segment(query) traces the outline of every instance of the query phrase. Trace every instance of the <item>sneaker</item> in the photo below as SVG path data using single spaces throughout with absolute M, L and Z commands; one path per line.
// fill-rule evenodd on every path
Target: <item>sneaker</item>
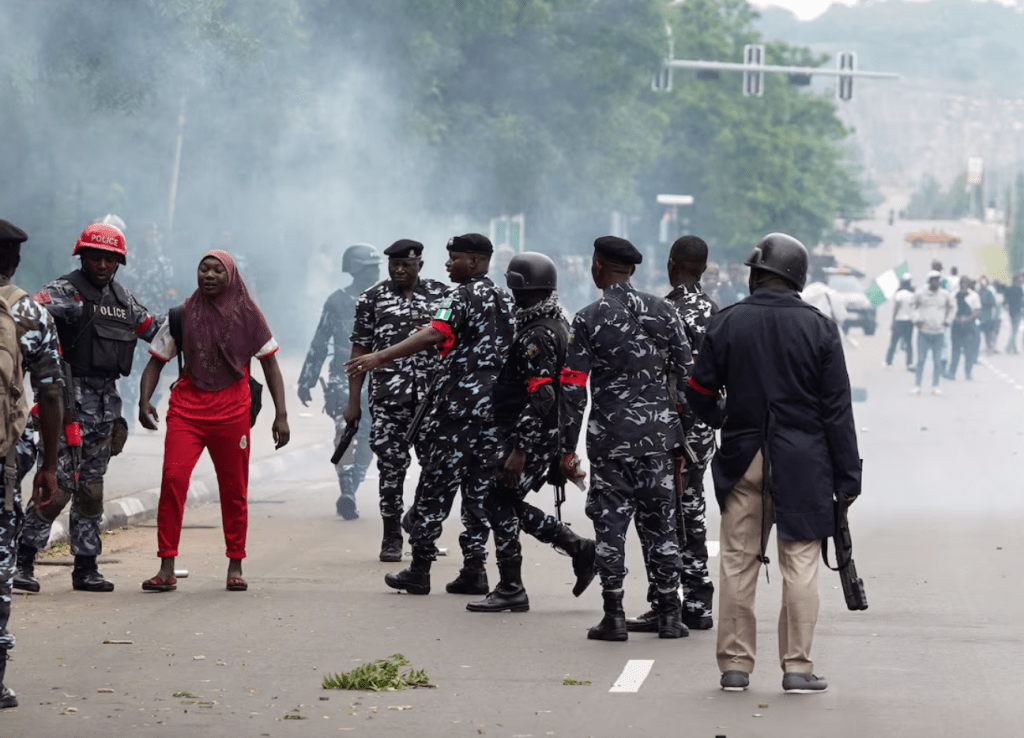
M 827 681 L 823 678 L 818 677 L 812 674 L 792 672 L 784 674 L 782 685 L 786 694 L 810 694 L 823 692 L 827 690 L 828 686 Z
M 944 394 L 942 390 L 938 387 L 937 386 L 932 388 L 931 393 L 934 395 L 942 395 Z
M 920 395 L 921 393 L 921 388 L 918 386 L 916 386 L 910 390 L 909 394 L 914 395 Z
M 740 670 L 728 670 L 723 673 L 720 682 L 721 690 L 735 692 L 746 691 L 749 685 L 749 677 L 748 673 Z

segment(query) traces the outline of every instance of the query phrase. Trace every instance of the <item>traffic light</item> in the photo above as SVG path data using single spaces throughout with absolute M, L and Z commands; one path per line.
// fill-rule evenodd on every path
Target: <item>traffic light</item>
M 763 96 L 763 72 L 759 71 L 743 70 L 743 92 L 744 96 Z M 759 66 L 764 66 L 764 45 L 759 45 L 749 44 L 744 46 L 744 64 L 748 66 L 754 65 Z
M 853 94 L 853 76 L 847 75 L 840 75 L 838 81 L 837 93 L 840 100 L 845 101 L 851 101 Z M 837 62 L 839 70 L 856 71 L 856 52 L 840 52 Z
M 672 89 L 672 68 L 666 65 L 661 68 L 658 72 L 653 75 L 651 89 L 656 92 L 670 92 Z

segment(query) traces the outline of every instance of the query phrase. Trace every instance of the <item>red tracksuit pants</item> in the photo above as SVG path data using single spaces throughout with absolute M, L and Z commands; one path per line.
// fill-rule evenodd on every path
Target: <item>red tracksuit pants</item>
M 160 497 L 158 509 L 158 557 L 177 557 L 186 497 L 191 475 L 204 448 L 208 449 L 215 468 L 218 483 L 223 526 L 228 558 L 241 559 L 246 556 L 245 548 L 247 529 L 247 492 L 250 445 L 248 412 L 228 421 L 201 421 L 191 420 L 170 412 L 167 417 L 167 425 Z

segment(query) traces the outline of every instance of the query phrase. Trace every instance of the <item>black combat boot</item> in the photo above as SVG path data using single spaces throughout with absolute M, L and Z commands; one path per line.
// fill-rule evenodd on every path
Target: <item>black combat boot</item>
M 466 562 L 456 579 L 446 585 L 446 592 L 451 594 L 484 595 L 488 594 L 489 589 L 486 571 L 481 564 L 476 565 Z
M 524 587 L 521 581 L 521 557 L 516 557 L 508 561 L 497 563 L 500 574 L 500 580 L 494 591 L 489 593 L 484 599 L 467 603 L 467 610 L 477 612 L 525 612 L 529 610 L 529 601 Z
M 114 590 L 114 584 L 105 578 L 97 570 L 97 556 L 88 556 L 76 555 L 72 575 L 73 589 L 82 591 L 99 592 L 110 592 Z
M 653 633 L 658 632 L 658 619 L 657 615 L 658 605 L 657 601 L 658 591 L 655 585 L 649 583 L 647 599 L 651 606 L 648 610 L 637 618 L 626 618 L 626 628 L 630 632 L 644 632 Z
M 387 518 L 383 518 L 383 533 L 382 544 L 379 559 L 383 562 L 400 562 L 402 558 L 403 537 L 402 537 L 400 520 L 396 517 L 391 517 Z
M 657 614 L 657 627 L 659 638 L 670 639 L 687 637 L 690 633 L 687 627 L 682 621 L 682 605 L 677 590 L 667 593 L 659 592 L 656 606 Z
M 40 585 L 34 574 L 34 561 L 37 550 L 24 544 L 20 544 L 17 551 L 16 568 L 13 580 L 13 588 L 30 592 L 40 592 Z
M 357 508 L 354 494 L 342 494 L 338 499 L 336 503 L 336 508 L 337 514 L 346 520 L 355 520 L 359 518 L 359 513 Z
M 18 701 L 14 692 L 4 685 L 4 681 L 8 655 L 6 649 L 0 649 L 0 709 L 12 708 L 18 706 Z
M 602 591 L 604 603 L 604 617 L 598 625 L 589 629 L 587 638 L 594 640 L 617 641 L 626 641 L 628 638 L 623 607 L 623 593 L 621 590 L 616 592 Z
M 430 573 L 431 561 L 427 559 L 418 557 L 414 554 L 410 567 L 397 573 L 390 573 L 385 575 L 385 583 L 392 588 L 406 591 L 410 594 L 421 595 L 427 595 L 430 591 Z
M 595 576 L 596 544 L 595 540 L 578 537 L 568 526 L 563 525 L 556 538 L 555 544 L 572 557 L 573 569 L 577 579 L 572 591 L 575 597 L 579 597 L 587 588 Z

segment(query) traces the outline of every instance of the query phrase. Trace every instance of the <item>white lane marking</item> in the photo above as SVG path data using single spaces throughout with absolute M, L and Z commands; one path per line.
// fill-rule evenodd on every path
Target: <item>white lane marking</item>
M 654 660 L 629 660 L 618 678 L 608 692 L 636 693 L 639 689 L 650 672 L 654 664 Z
M 720 541 L 706 541 L 707 549 L 709 558 L 710 557 L 718 556 L 720 552 Z

